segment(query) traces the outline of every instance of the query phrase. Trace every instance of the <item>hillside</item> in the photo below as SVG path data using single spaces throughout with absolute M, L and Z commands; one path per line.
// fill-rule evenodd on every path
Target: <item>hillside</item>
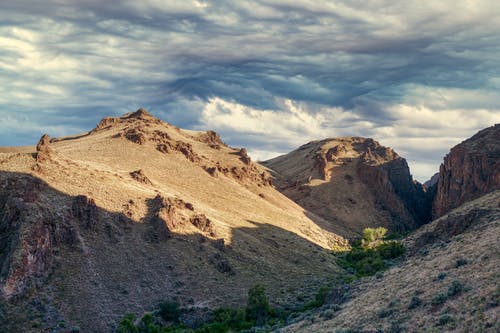
M 453 148 L 445 158 L 439 172 L 427 183 L 429 196 L 437 193 L 433 207 L 434 214 L 441 216 L 430 223 L 422 226 L 402 240 L 407 250 L 404 258 L 395 262 L 395 266 L 383 273 L 377 273 L 374 277 L 364 278 L 332 290 L 327 298 L 330 302 L 321 309 L 311 312 L 291 321 L 281 332 L 463 332 L 500 332 L 500 323 L 498 319 L 498 307 L 500 303 L 500 293 L 498 282 L 500 276 L 498 236 L 500 232 L 500 192 L 497 187 L 500 174 L 498 144 L 499 127 L 496 125 L 483 130 Z
M 426 194 L 423 187 L 413 180 L 406 161 L 391 149 L 383 146 L 372 139 L 356 137 L 345 137 L 311 142 L 287 154 L 261 163 L 270 169 L 276 178 L 276 185 L 280 191 L 316 216 L 320 216 L 329 222 L 330 230 L 348 237 L 357 236 L 365 227 L 384 226 L 396 231 L 411 230 L 429 221 L 431 200 Z
M 35 147 L 0 147 L 0 332 L 75 332 L 113 332 L 126 312 L 141 316 L 157 308 L 160 301 L 175 300 L 183 307 L 183 324 L 193 325 L 208 320 L 212 309 L 226 305 L 234 309 L 246 306 L 248 288 L 262 283 L 280 322 L 265 329 L 283 332 L 380 331 L 498 331 L 499 264 L 500 192 L 498 188 L 498 125 L 482 131 L 451 150 L 439 172 L 425 187 L 413 180 L 407 162 L 394 151 L 369 138 L 347 137 L 310 142 L 290 153 L 259 164 L 253 162 L 244 148 L 228 147 L 215 132 L 185 131 L 152 116 L 144 108 L 122 116 L 104 118 L 89 132 L 57 139 L 44 134 Z M 410 234 L 401 240 L 407 251 L 398 243 L 377 243 L 401 250 L 397 256 L 358 259 L 370 272 L 364 275 L 345 265 L 345 257 L 361 247 L 346 239 L 358 238 L 365 227 L 383 227 Z M 430 223 L 432 210 L 441 217 Z M 376 255 L 371 247 L 362 254 Z
M 498 332 L 500 328 L 498 309 L 500 302 L 500 291 L 498 285 L 500 274 L 498 256 L 500 249 L 498 238 L 500 231 L 500 191 L 496 191 L 465 204 L 411 234 L 405 241 L 409 253 L 404 261 L 385 272 L 369 278 L 365 278 L 344 289 L 340 297 L 338 291 L 330 296 L 330 303 L 320 309 L 302 317 L 288 327 L 283 328 L 278 332 L 462 332 Z
M 250 160 L 245 150 L 227 147 L 215 132 L 186 131 L 161 121 L 141 109 L 118 118 L 105 118 L 90 132 L 64 138 L 42 137 L 37 147 L 5 147 L 0 150 L 0 236 L 2 240 L 0 251 L 1 326 L 9 332 L 65 331 L 59 325 L 62 321 L 67 328 L 77 324 L 83 331 L 110 332 L 125 312 L 143 313 L 162 300 L 176 297 L 183 305 L 197 309 L 245 302 L 247 289 L 255 283 L 264 283 L 275 301 L 292 302 L 300 295 L 311 293 L 320 285 L 336 277 L 340 271 L 328 249 L 343 246 L 347 244 L 343 238 L 323 228 L 325 221 L 312 215 L 273 188 L 268 171 Z

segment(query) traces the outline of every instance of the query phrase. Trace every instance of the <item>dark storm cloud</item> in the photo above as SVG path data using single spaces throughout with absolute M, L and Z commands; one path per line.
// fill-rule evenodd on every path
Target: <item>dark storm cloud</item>
M 496 93 L 500 87 L 500 35 L 499 6 L 496 1 L 443 1 L 432 5 L 417 1 L 292 1 L 159 1 L 81 1 L 57 0 L 38 2 L 18 0 L 0 4 L 0 113 L 0 144 L 33 144 L 33 134 L 47 131 L 62 135 L 90 129 L 101 117 L 128 112 L 142 106 L 178 126 L 192 128 L 214 127 L 235 144 L 248 146 L 263 155 L 286 151 L 302 141 L 320 136 L 351 135 L 374 136 L 408 154 L 410 159 L 426 161 L 431 154 L 434 168 L 439 161 L 435 156 L 445 152 L 444 145 L 457 142 L 481 128 L 499 121 L 500 102 Z M 434 141 L 435 152 L 426 156 L 426 149 L 411 141 L 415 137 Z M 259 125 L 265 119 L 284 123 L 274 128 Z M 249 122 L 261 130 L 245 129 L 242 124 Z M 462 121 L 459 130 L 450 116 Z M 213 119 L 223 119 L 224 123 L 211 122 L 208 115 Z

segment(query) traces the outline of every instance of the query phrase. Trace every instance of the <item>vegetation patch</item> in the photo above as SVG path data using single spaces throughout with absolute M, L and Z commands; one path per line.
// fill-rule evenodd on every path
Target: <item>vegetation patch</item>
M 212 311 L 208 320 L 196 327 L 189 327 L 181 322 L 182 313 L 188 310 L 182 308 L 177 302 L 172 300 L 161 302 L 156 310 L 146 314 L 139 320 L 132 314 L 126 314 L 121 321 L 116 329 L 116 333 L 216 333 L 239 332 L 266 332 L 284 326 L 292 318 L 300 317 L 301 313 L 322 306 L 332 290 L 324 287 L 319 289 L 313 300 L 307 303 L 297 310 L 287 310 L 270 306 L 263 286 L 256 285 L 248 290 L 247 306 L 243 309 L 227 308 L 218 308 Z M 335 309 L 326 316 L 333 317 L 333 312 L 339 309 Z
M 349 252 L 340 253 L 338 262 L 341 267 L 354 274 L 358 278 L 372 275 L 380 271 L 387 269 L 390 265 L 391 261 L 405 254 L 405 247 L 400 243 L 396 241 L 386 240 L 387 228 L 379 227 L 381 228 L 366 228 L 363 232 L 363 237 L 360 242 L 353 244 L 352 248 Z

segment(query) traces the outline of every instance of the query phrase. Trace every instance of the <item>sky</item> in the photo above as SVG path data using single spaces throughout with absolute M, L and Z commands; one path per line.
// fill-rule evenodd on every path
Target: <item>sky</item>
M 288 152 L 309 141 L 338 136 L 366 136 L 394 149 L 407 159 L 414 177 L 423 182 L 437 172 L 442 159 L 450 148 L 484 128 L 500 122 L 500 2 L 496 0 L 407 1 L 379 0 L 368 1 L 272 0 L 266 1 L 138 0 L 55 0 L 35 1 L 17 0 L 0 2 L 0 145 L 34 145 L 43 132 L 57 137 L 91 130 L 104 116 L 116 116 L 144 107 L 158 117 L 181 128 L 218 131 L 226 143 L 247 148 L 254 159 L 263 160 Z

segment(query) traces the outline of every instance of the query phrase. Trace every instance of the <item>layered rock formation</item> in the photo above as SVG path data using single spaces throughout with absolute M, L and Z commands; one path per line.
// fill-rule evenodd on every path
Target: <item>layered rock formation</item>
M 472 137 L 452 148 L 450 152 L 444 159 L 444 161 L 440 168 L 437 190 L 433 205 L 433 217 L 436 218 L 459 206 L 465 202 L 472 200 L 492 191 L 500 188 L 500 123 L 493 126 L 482 130 Z

